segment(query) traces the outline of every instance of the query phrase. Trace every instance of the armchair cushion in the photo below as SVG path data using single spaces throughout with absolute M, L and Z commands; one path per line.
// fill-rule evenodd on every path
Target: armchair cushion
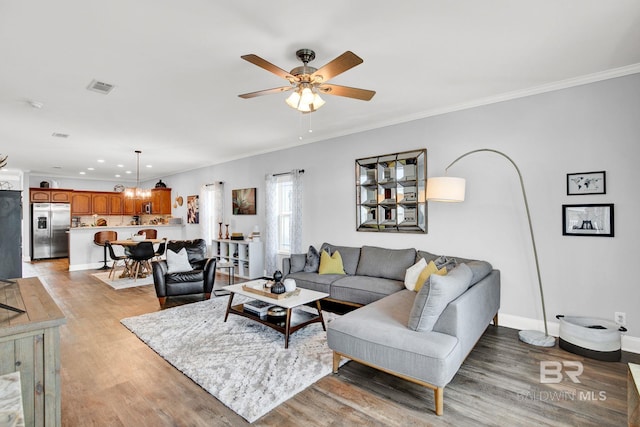
M 166 253 L 166 258 L 168 269 L 168 273 L 186 272 L 193 270 L 193 268 L 189 261 L 186 249 L 182 248 L 177 253 L 172 250 L 168 250 Z

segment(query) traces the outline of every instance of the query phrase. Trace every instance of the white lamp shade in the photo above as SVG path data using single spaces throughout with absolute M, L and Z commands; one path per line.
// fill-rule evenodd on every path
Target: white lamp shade
M 427 201 L 446 202 L 463 202 L 465 198 L 465 179 L 454 177 L 432 177 L 427 180 Z

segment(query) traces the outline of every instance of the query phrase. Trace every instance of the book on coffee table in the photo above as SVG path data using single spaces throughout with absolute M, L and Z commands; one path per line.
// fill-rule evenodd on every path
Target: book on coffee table
M 274 306 L 274 304 L 258 300 L 251 300 L 243 304 L 244 309 L 253 313 L 261 316 L 265 315 L 266 317 L 267 312 L 270 308 Z

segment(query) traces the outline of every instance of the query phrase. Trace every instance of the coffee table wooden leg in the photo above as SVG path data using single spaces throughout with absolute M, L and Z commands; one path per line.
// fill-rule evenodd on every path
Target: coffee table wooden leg
M 318 315 L 324 331 L 326 331 L 326 327 L 324 321 L 322 313 L 321 308 L 320 300 L 316 300 L 316 307 L 318 311 Z
M 232 305 L 232 301 L 235 294 L 233 292 L 231 293 L 230 293 L 227 307 L 225 315 L 224 322 L 226 322 Z
M 286 320 L 285 327 L 285 349 L 288 349 L 288 345 L 290 333 L 291 312 L 291 308 L 287 308 Z

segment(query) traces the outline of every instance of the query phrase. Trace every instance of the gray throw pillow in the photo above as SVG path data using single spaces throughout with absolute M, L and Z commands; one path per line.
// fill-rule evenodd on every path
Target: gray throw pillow
M 290 273 L 302 272 L 303 271 L 306 264 L 306 254 L 292 254 L 290 257 Z
M 312 246 L 310 246 L 306 256 L 306 260 L 305 265 L 303 271 L 306 272 L 318 272 L 320 261 L 320 256 L 317 250 Z
M 446 276 L 431 275 L 427 281 L 416 295 L 413 306 L 410 313 L 408 327 L 413 330 L 421 332 L 427 332 L 432 330 L 438 319 L 449 303 L 464 293 L 470 285 L 473 275 L 471 269 L 465 264 L 461 264 L 452 270 Z
M 476 283 L 488 275 L 493 269 L 491 264 L 485 261 L 473 260 L 474 261 L 469 261 L 465 263 L 471 270 L 473 275 L 471 282 L 471 286 Z
M 454 258 L 449 257 L 445 256 L 440 256 L 434 260 L 435 266 L 439 269 L 446 267 L 448 272 L 452 270 L 456 267 L 457 263 L 456 259 Z

